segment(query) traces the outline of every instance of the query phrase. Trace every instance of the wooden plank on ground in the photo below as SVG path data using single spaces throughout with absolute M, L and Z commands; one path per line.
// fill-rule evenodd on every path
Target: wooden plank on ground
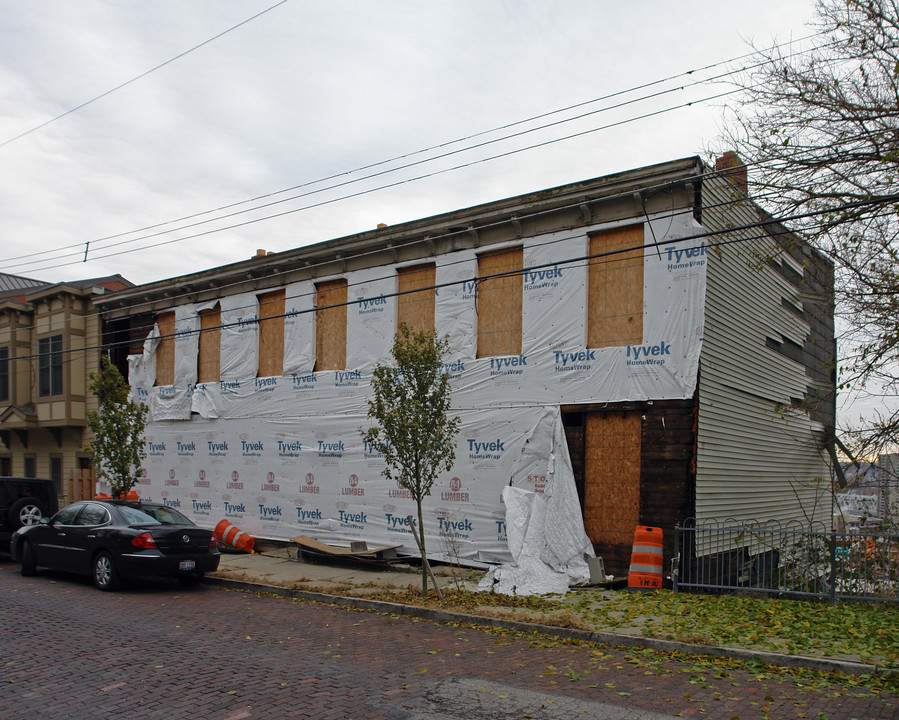
M 318 540 L 307 536 L 298 536 L 291 538 L 292 542 L 304 548 L 324 554 L 337 556 L 374 558 L 385 551 L 393 550 L 402 546 L 400 544 L 394 545 L 388 545 L 370 546 L 363 550 L 355 550 L 350 547 L 329 545 Z

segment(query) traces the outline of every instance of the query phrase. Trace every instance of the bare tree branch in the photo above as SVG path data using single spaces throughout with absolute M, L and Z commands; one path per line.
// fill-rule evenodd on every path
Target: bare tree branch
M 836 282 L 835 310 L 842 326 L 839 389 L 872 387 L 893 401 L 897 396 L 897 368 L 899 364 L 899 204 L 885 201 L 876 214 L 843 209 L 850 202 L 892 195 L 899 189 L 899 0 L 818 0 L 816 25 L 829 40 L 808 53 L 786 52 L 778 48 L 757 51 L 766 60 L 738 77 L 743 94 L 720 139 L 720 150 L 734 150 L 754 169 L 749 178 L 750 193 L 775 217 L 824 210 L 824 216 L 797 221 L 795 228 L 834 262 Z M 899 414 L 885 411 L 860 426 L 843 429 L 856 454 L 875 453 L 899 443 Z

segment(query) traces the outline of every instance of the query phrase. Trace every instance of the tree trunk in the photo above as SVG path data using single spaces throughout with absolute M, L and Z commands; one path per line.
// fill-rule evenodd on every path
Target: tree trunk
M 423 530 L 422 504 L 420 496 L 417 500 L 417 509 L 419 526 L 418 533 L 422 558 L 421 572 L 422 586 L 422 596 L 425 597 L 427 593 L 427 562 L 426 555 L 425 538 Z

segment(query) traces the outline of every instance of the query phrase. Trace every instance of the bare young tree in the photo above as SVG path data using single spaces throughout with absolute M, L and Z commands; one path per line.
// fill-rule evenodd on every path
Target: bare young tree
M 417 507 L 418 533 L 422 556 L 422 596 L 427 594 L 427 560 L 422 502 L 430 493 L 439 473 L 451 469 L 455 458 L 455 438 L 460 425 L 460 418 L 450 416 L 451 390 L 448 373 L 442 371 L 442 358 L 448 350 L 448 340 L 438 340 L 434 332 L 414 331 L 402 322 L 391 349 L 395 365 L 379 365 L 375 368 L 371 384 L 372 390 L 368 414 L 375 424 L 362 431 L 363 438 L 385 457 L 383 475 L 390 480 L 397 481 L 409 492 Z
M 805 215 L 788 223 L 833 260 L 835 266 L 837 314 L 841 357 L 838 387 L 842 392 L 859 392 L 881 397 L 883 409 L 877 416 L 842 432 L 855 452 L 870 455 L 899 442 L 897 367 L 899 363 L 899 2 L 895 0 L 817 0 L 815 49 L 796 53 L 779 48 L 758 51 L 767 61 L 744 73 L 738 81 L 743 92 L 720 142 L 736 152 L 749 166 L 750 194 L 777 218 Z

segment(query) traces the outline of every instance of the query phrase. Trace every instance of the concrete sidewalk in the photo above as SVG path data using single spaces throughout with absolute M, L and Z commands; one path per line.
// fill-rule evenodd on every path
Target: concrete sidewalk
M 305 559 L 299 556 L 296 546 L 261 543 L 257 554 L 222 554 L 219 571 L 206 577 L 206 583 L 361 609 L 422 618 L 440 622 L 459 622 L 523 632 L 537 632 L 564 638 L 572 638 L 619 647 L 644 647 L 661 651 L 758 661 L 768 665 L 802 668 L 855 675 L 870 674 L 894 674 L 893 670 L 848 659 L 789 655 L 734 647 L 699 645 L 618 632 L 591 631 L 482 616 L 467 612 L 450 611 L 366 598 L 368 592 L 399 591 L 420 588 L 420 568 L 398 563 L 394 565 L 353 563 L 340 558 Z M 445 589 L 457 588 L 474 591 L 483 572 L 464 568 L 439 566 L 434 569 L 441 587 Z
M 222 553 L 219 569 L 211 578 L 238 580 L 293 589 L 337 594 L 352 589 L 356 595 L 364 592 L 367 587 L 374 590 L 393 589 L 402 590 L 420 587 L 420 567 L 401 563 L 368 563 L 338 558 L 312 558 L 307 555 L 301 557 L 296 546 L 270 543 L 261 543 L 253 554 L 233 553 Z M 433 568 L 441 587 L 457 587 L 456 582 L 467 590 L 474 590 L 483 572 L 441 566 Z

